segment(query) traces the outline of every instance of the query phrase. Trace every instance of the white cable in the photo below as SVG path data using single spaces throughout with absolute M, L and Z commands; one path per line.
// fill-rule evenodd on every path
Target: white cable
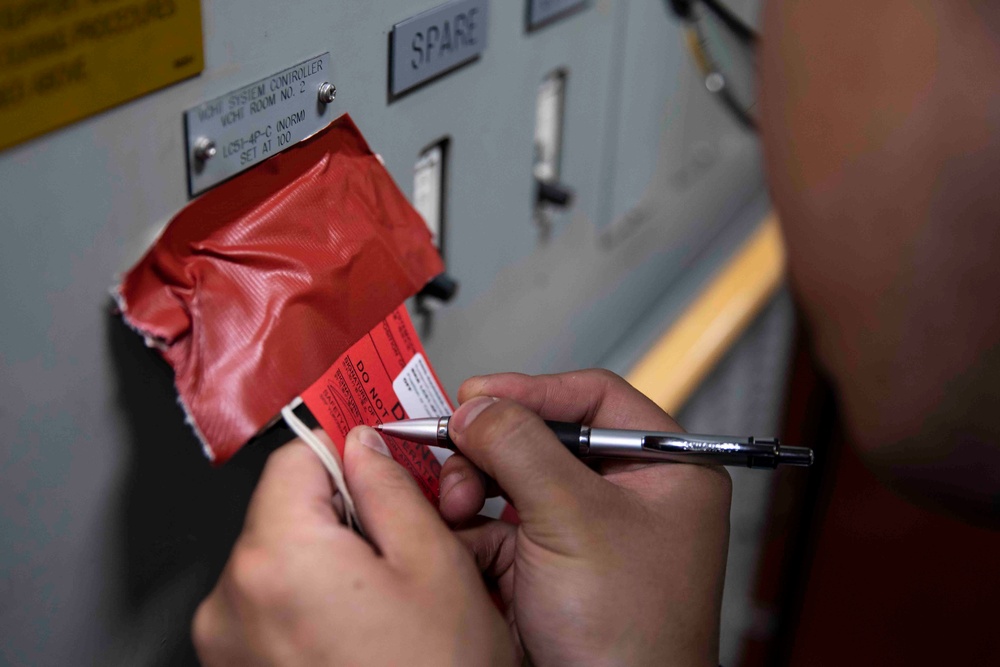
M 282 409 L 281 414 L 284 420 L 296 435 L 311 448 L 321 461 L 329 473 L 344 502 L 345 516 L 347 526 L 362 532 L 353 500 L 348 490 L 340 462 L 338 457 L 330 451 L 313 431 L 308 428 L 293 412 L 293 408 L 297 400 L 300 405 L 302 400 L 298 399 Z

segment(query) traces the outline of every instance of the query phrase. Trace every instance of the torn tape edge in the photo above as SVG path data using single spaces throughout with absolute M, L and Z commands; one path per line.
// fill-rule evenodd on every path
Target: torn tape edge
M 111 288 L 110 293 L 119 311 L 122 320 L 130 330 L 142 337 L 146 346 L 162 352 L 166 349 L 157 339 L 141 329 L 129 316 L 127 303 L 120 284 Z M 198 425 L 191 411 L 184 401 L 178 388 L 175 379 L 172 383 L 176 394 L 176 402 L 184 414 L 186 423 L 194 433 L 200 443 L 204 456 L 215 466 L 217 458 L 207 439 Z
M 164 352 L 167 348 L 158 338 L 145 331 L 132 321 L 128 314 L 128 305 L 122 289 L 122 285 L 120 284 L 109 290 L 112 298 L 115 302 L 117 308 L 123 320 L 130 330 L 142 337 L 147 347 L 154 348 Z

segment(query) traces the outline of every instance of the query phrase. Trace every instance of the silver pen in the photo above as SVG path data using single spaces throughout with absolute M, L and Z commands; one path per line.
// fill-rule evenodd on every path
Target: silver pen
M 780 465 L 811 466 L 814 460 L 813 452 L 810 448 L 781 446 L 779 440 L 772 438 L 738 437 L 594 428 L 583 425 L 562 422 L 546 421 L 547 425 L 566 448 L 579 458 L 610 458 L 774 469 Z M 387 435 L 406 441 L 458 451 L 449 434 L 449 417 L 397 421 L 376 425 L 376 429 Z

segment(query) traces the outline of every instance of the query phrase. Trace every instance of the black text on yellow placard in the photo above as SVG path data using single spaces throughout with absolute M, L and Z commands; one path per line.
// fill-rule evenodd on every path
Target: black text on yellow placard
M 200 0 L 0 0 L 0 150 L 201 72 L 203 64 Z

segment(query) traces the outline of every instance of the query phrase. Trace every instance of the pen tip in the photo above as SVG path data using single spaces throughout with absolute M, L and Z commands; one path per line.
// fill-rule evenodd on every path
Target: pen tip
M 381 422 L 373 426 L 374 429 L 381 432 L 383 429 Z

